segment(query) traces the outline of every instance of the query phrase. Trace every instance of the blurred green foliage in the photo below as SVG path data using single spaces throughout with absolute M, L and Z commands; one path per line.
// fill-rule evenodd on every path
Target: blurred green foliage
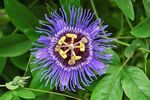
M 97 100 L 150 100 L 150 58 L 149 54 L 150 52 L 149 48 L 150 44 L 150 0 L 0 0 L 0 85 L 0 100 L 20 100 L 24 99 L 43 100 L 70 100 L 74 99 Z M 52 11 L 56 10 L 62 6 L 66 9 L 69 5 L 78 7 L 82 7 L 86 9 L 90 9 L 96 12 L 96 18 L 100 17 L 105 22 L 102 24 L 108 24 L 109 26 L 108 31 L 113 33 L 113 37 L 114 39 L 113 44 L 117 46 L 111 50 L 106 51 L 110 52 L 114 55 L 112 61 L 105 75 L 100 78 L 100 76 L 90 87 L 85 87 L 85 91 L 79 90 L 76 92 L 64 91 L 63 93 L 57 90 L 53 89 L 49 90 L 49 86 L 45 87 L 44 81 L 40 83 L 40 75 L 41 71 L 30 72 L 30 70 L 38 65 L 30 65 L 31 58 L 29 49 L 32 48 L 32 42 L 35 42 L 38 36 L 38 35 L 35 31 L 35 27 L 38 26 L 38 20 L 44 20 L 44 13 L 48 14 Z M 22 76 L 26 75 L 28 76 L 32 76 L 27 82 L 26 86 L 12 91 L 5 88 L 5 83 L 12 81 L 14 77 L 19 75 Z M 63 94 L 68 94 L 67 96 Z M 28 72 L 25 74 L 23 73 Z M 28 68 L 28 70 L 25 69 Z

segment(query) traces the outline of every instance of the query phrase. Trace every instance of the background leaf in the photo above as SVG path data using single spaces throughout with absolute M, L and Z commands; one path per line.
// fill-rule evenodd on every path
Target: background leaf
M 146 18 L 142 21 L 135 27 L 134 28 L 131 32 L 131 34 L 135 36 L 136 37 L 144 38 L 149 37 L 150 37 L 150 27 L 149 29 L 150 23 L 150 16 Z
M 115 1 L 118 6 L 122 11 L 125 15 L 126 16 L 132 20 L 134 20 L 134 16 L 135 18 L 134 13 L 133 6 L 131 0 L 115 0 Z
M 5 6 L 6 11 L 8 15 L 12 22 L 16 27 L 18 29 L 25 33 L 30 40 L 32 41 L 36 41 L 37 37 L 36 33 L 35 32 L 35 28 L 37 24 L 38 20 L 31 12 L 30 10 L 16 0 L 4 0 Z
M 48 94 L 42 94 L 44 95 L 37 96 L 36 100 L 65 100 L 67 99 L 63 96 L 56 95 Z
M 20 100 L 20 98 L 14 93 L 13 92 L 13 96 L 11 100 Z
M 101 78 L 103 79 L 99 81 L 94 89 L 94 91 L 93 91 L 91 96 L 91 100 L 122 100 L 123 91 L 121 87 L 120 76 L 120 71 L 119 74 L 118 71 L 119 71 L 119 67 L 111 67 L 110 72 L 109 71 L 108 75 L 104 76 L 104 78 Z M 118 74 L 119 75 L 115 74 L 118 73 Z
M 11 95 L 13 95 L 11 91 L 7 91 L 9 92 L 6 92 L 2 95 L 0 96 L 0 100 L 11 100 L 13 96 Z
M 150 82 L 148 78 L 146 76 L 143 71 L 138 68 L 130 66 L 124 70 L 122 81 L 121 81 L 123 89 L 125 93 L 130 99 L 131 100 L 149 100 L 150 98 Z
M 14 57 L 12 57 L 10 58 L 11 62 L 17 67 L 22 70 L 25 70 L 28 62 L 29 56 L 30 55 L 26 53 L 20 56 Z
M 8 59 L 4 57 L 0 57 L 0 74 L 1 74 L 5 66 L 6 62 L 6 59 Z
M 143 3 L 147 16 L 150 16 L 150 0 L 143 0 Z
M 39 70 L 36 70 L 32 72 L 32 76 L 33 78 L 31 82 L 29 87 L 31 88 L 45 90 L 50 90 L 49 85 L 47 86 L 45 86 L 45 81 L 40 81 L 41 79 L 41 74 L 43 71 L 43 69 Z M 35 68 L 39 65 L 35 64 L 31 64 L 30 67 L 31 71 L 34 67 Z M 38 92 L 34 92 L 37 96 L 43 94 L 43 93 Z
M 35 98 L 35 94 L 33 92 L 23 88 L 19 88 L 21 89 L 16 90 L 16 94 L 20 97 L 26 99 L 34 99 Z
M 0 57 L 13 57 L 18 56 L 26 52 L 32 47 L 32 43 L 26 38 L 26 36 L 19 34 L 14 34 L 16 35 L 3 37 L 0 39 Z

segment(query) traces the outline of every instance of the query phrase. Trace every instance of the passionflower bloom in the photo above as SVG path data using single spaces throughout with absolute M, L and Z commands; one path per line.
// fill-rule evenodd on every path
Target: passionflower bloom
M 35 58 L 33 63 L 38 63 L 39 67 L 32 69 L 32 71 L 39 69 L 43 69 L 43 72 L 41 74 L 41 81 L 46 79 L 46 86 L 47 86 L 49 82 L 51 89 L 54 85 L 56 89 L 58 88 L 62 91 L 66 90 L 64 89 L 75 91 L 76 91 L 78 87 L 79 89 L 83 89 L 83 86 L 87 86 L 91 84 L 93 80 L 93 78 L 96 78 L 96 74 L 100 75 L 104 74 L 108 65 L 108 64 L 111 60 L 112 55 L 105 52 L 106 50 L 110 45 L 106 44 L 113 39 L 108 38 L 111 34 L 112 33 L 108 33 L 104 30 L 107 26 L 100 27 L 102 23 L 100 19 L 94 19 L 95 14 L 90 11 L 91 10 L 87 10 L 80 8 L 70 7 L 68 8 L 69 14 L 69 15 L 65 12 L 63 8 L 61 8 L 57 11 L 52 12 L 50 15 L 45 15 L 45 17 L 46 21 L 42 21 L 38 22 L 42 25 L 42 28 L 37 27 L 37 32 L 42 33 L 40 37 L 39 37 L 37 41 L 39 43 L 34 43 L 35 47 L 35 48 L 32 49 L 32 54 Z

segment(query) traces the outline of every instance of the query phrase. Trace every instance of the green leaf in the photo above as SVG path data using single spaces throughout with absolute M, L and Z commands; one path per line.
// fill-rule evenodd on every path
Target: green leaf
M 14 92 L 12 99 L 10 100 L 20 100 L 20 99 Z
M 143 71 L 138 68 L 130 66 L 124 70 L 122 79 L 121 81 L 123 89 L 125 93 L 129 98 L 131 100 L 150 100 L 150 83 L 149 79 L 148 79 Z
M 26 52 L 32 47 L 32 43 L 26 38 L 26 36 L 19 34 L 14 34 L 16 35 L 3 37 L 0 39 L 0 57 L 13 57 L 18 56 L 25 53 Z
M 134 53 L 136 49 L 136 47 L 134 46 L 129 46 L 128 48 L 127 46 L 124 52 L 126 58 L 127 56 L 127 58 L 132 56 Z
M 135 27 L 133 29 L 131 32 L 131 34 L 135 36 L 136 37 L 144 38 L 149 37 L 150 37 L 150 27 L 149 29 L 150 23 L 150 16 L 146 18 L 142 21 Z
M 2 57 L 0 57 L 0 74 L 1 74 L 5 66 L 6 62 L 6 58 Z
M 147 16 L 150 16 L 150 0 L 143 0 L 143 3 Z
M 20 56 L 14 57 L 12 57 L 10 58 L 11 62 L 17 67 L 22 70 L 25 70 L 28 62 L 29 55 L 26 53 Z
M 117 53 L 111 49 L 108 49 L 106 52 L 106 53 L 111 54 L 113 55 L 111 61 L 113 62 L 111 63 L 110 64 L 110 65 L 115 66 L 116 65 L 120 65 L 121 64 L 120 59 Z
M 132 56 L 137 48 L 141 48 L 139 47 L 146 48 L 147 49 L 143 41 L 139 40 L 140 39 L 136 39 L 132 41 L 131 46 L 130 46 L 126 48 L 124 53 L 127 58 Z
M 33 92 L 23 88 L 19 88 L 21 89 L 16 90 L 16 94 L 20 97 L 26 99 L 34 99 L 35 98 L 35 94 Z
M 9 92 L 6 92 L 2 95 L 0 96 L 0 100 L 11 100 L 13 96 L 11 95 L 13 95 L 11 91 L 7 91 Z
M 63 96 L 62 96 L 51 94 L 42 94 L 44 95 L 37 96 L 36 100 L 68 100 Z
M 126 16 L 132 20 L 134 20 L 135 17 L 133 8 L 132 1 L 130 0 L 115 0 L 116 3 L 121 10 L 124 14 Z
M 35 32 L 35 28 L 37 24 L 38 20 L 31 12 L 29 9 L 22 4 L 20 3 L 16 0 L 4 0 L 5 8 L 8 15 L 12 22 L 16 27 L 16 28 L 25 33 L 30 40 L 35 41 L 37 37 L 36 33 Z
M 65 7 L 63 8 L 68 8 L 69 5 L 72 6 L 74 5 L 76 7 L 80 7 L 80 0 L 59 0 L 61 5 Z
M 120 71 L 119 67 L 112 67 L 114 66 L 110 67 L 109 72 L 108 70 L 108 75 L 104 76 L 105 77 L 101 80 L 99 82 L 94 89 L 94 90 L 91 96 L 91 100 L 122 100 L 123 91 L 121 87 L 120 77 L 121 75 L 120 76 Z

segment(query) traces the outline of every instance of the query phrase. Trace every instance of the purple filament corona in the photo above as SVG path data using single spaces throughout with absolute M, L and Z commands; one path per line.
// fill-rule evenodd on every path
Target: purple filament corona
M 49 15 L 45 15 L 45 18 L 47 22 L 41 22 L 43 21 L 38 22 L 43 26 L 41 28 L 37 27 L 37 32 L 41 33 L 41 35 L 38 39 L 36 44 L 34 42 L 35 48 L 31 49 L 34 59 L 33 63 L 37 63 L 39 66 L 31 70 L 33 71 L 38 69 L 42 69 L 43 71 L 41 74 L 41 80 L 46 80 L 46 87 L 49 83 L 51 89 L 54 85 L 56 89 L 60 89 L 61 91 L 68 90 L 76 91 L 77 88 L 82 89 L 84 89 L 82 85 L 87 86 L 91 84 L 93 80 L 93 78 L 97 78 L 96 74 L 100 75 L 104 74 L 107 68 L 108 64 L 111 60 L 112 56 L 112 54 L 108 54 L 104 52 L 112 45 L 106 44 L 112 40 L 112 39 L 107 37 L 111 35 L 111 33 L 108 33 L 104 30 L 107 26 L 108 25 L 100 27 L 102 23 L 100 19 L 94 20 L 94 16 L 95 16 L 90 10 L 86 10 L 81 8 L 69 7 L 69 16 L 67 16 L 67 15 L 63 8 L 61 8 L 57 11 L 53 12 Z

